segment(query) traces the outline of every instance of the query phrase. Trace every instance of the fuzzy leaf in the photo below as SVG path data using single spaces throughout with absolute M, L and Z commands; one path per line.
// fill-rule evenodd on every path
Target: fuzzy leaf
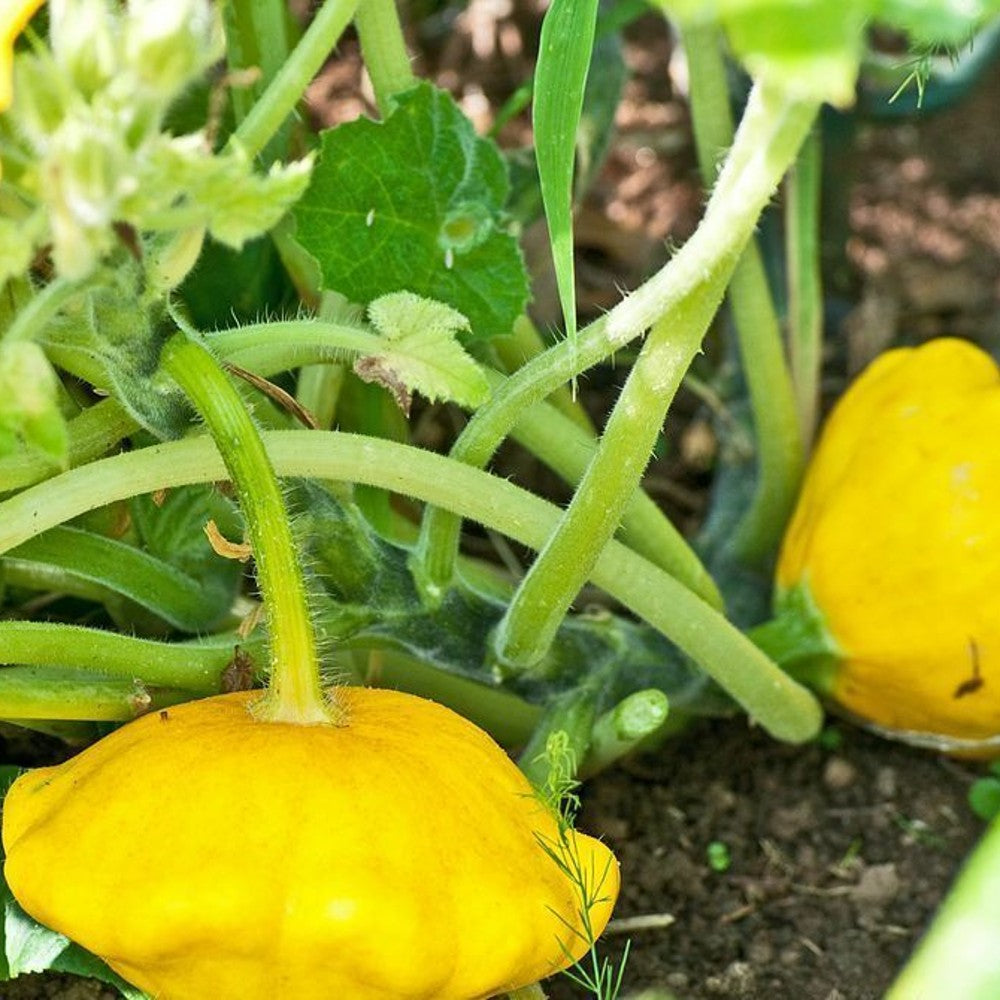
M 409 394 L 416 391 L 433 401 L 441 398 L 474 408 L 485 399 L 489 391 L 485 375 L 457 341 L 456 334 L 470 327 L 465 317 L 442 303 L 407 292 L 395 292 L 376 299 L 368 307 L 369 319 L 384 341 L 384 349 L 355 363 L 354 370 L 364 380 L 381 384 L 393 392 L 404 411 L 409 411 Z
M 506 334 L 528 300 L 527 280 L 516 240 L 504 230 L 502 210 L 509 188 L 505 165 L 493 143 L 479 137 L 450 96 L 425 83 L 398 97 L 397 107 L 383 123 L 362 119 L 323 133 L 321 157 L 307 192 L 294 208 L 299 243 L 318 260 L 326 287 L 364 305 L 387 293 L 405 290 L 446 303 L 468 318 L 473 336 L 482 338 Z

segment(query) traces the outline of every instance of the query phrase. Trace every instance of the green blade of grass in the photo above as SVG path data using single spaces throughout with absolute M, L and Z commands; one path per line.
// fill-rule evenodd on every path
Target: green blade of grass
M 576 335 L 575 274 L 573 255 L 573 180 L 577 130 L 582 111 L 585 86 L 594 42 L 598 0 L 553 0 L 543 22 L 535 76 L 533 118 L 537 164 L 542 196 L 550 237 L 557 283 L 567 336 L 572 341 Z

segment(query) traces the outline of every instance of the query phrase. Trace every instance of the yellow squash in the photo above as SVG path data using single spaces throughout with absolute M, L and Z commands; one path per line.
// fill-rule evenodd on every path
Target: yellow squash
M 179 706 L 138 719 L 62 765 L 30 772 L 14 783 L 4 806 L 5 877 L 28 913 L 104 958 L 122 976 L 161 1000 L 472 1000 L 527 985 L 569 964 L 562 945 L 578 957 L 587 949 L 581 931 L 581 894 L 539 842 L 561 849 L 558 824 L 514 765 L 486 734 L 458 715 L 430 701 L 387 690 L 339 688 L 348 724 L 308 726 L 255 721 L 247 707 L 256 694 L 234 693 Z M 592 838 L 567 832 L 562 841 L 599 897 L 588 915 L 596 935 L 606 926 L 618 889 L 618 868 L 611 851 Z
M 1000 734 L 1000 373 L 989 355 L 967 342 L 945 337 L 915 349 L 892 350 L 876 360 L 848 390 L 831 415 L 809 469 L 799 503 L 785 537 L 777 571 L 777 614 L 795 615 L 811 605 L 837 652 L 837 664 L 828 676 L 828 695 L 852 714 L 918 742 L 960 750 L 982 746 Z

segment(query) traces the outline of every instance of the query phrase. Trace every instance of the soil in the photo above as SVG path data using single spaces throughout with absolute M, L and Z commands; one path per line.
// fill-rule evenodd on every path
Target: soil
M 600 947 L 613 960 L 630 940 L 623 995 L 690 1000 L 733 998 L 792 1000 L 865 1000 L 880 997 L 916 942 L 983 826 L 967 807 L 967 789 L 981 769 L 880 740 L 844 723 L 834 723 L 819 742 L 802 748 L 779 745 L 741 722 L 718 722 L 587 783 L 580 826 L 607 838 L 622 862 L 623 889 L 615 920 Z M 888 345 L 949 333 L 972 337 L 995 351 L 1000 344 L 1000 194 L 1000 67 L 994 66 L 972 94 L 953 110 L 917 119 L 861 124 L 848 142 L 827 150 L 836 187 L 826 192 L 830 213 L 840 210 L 850 226 L 828 238 L 826 269 L 830 300 L 827 397 L 837 396 L 847 377 Z M 678 86 L 684 75 L 656 18 L 631 29 L 626 56 L 633 75 L 618 115 L 618 140 L 580 215 L 580 300 L 585 316 L 607 307 L 666 257 L 665 241 L 680 242 L 693 230 L 702 204 L 684 102 Z M 538 11 L 530 5 L 476 0 L 453 20 L 410 40 L 421 53 L 421 69 L 452 88 L 479 126 L 488 127 L 491 112 L 527 74 Z M 686 527 L 695 525 L 704 500 L 699 490 L 713 445 L 703 426 L 688 420 L 681 430 L 680 466 L 658 475 L 659 488 Z M 351 43 L 311 89 L 313 115 L 326 124 L 369 111 L 372 105 Z M 95 984 L 53 976 L 27 976 L 0 986 L 0 998 L 79 1000 L 113 996 Z M 535 287 L 535 317 L 543 327 L 558 322 L 558 303 L 544 274 Z M 562 977 L 546 986 L 553 1000 L 583 997 L 584 991 Z M 544 260 L 544 235 L 537 230 L 526 235 L 528 257 Z M 505 142 L 524 141 L 528 127 L 523 116 L 504 129 Z

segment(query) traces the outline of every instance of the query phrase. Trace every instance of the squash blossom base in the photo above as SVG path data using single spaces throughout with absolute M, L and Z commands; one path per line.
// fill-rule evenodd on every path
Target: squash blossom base
M 539 843 L 566 847 L 598 890 L 589 915 L 595 935 L 604 929 L 617 896 L 619 877 L 616 859 L 600 841 L 569 831 L 561 834 L 555 818 L 493 739 L 465 719 L 430 701 L 384 689 L 341 688 L 348 724 L 342 727 L 259 722 L 248 711 L 255 693 L 241 692 L 194 702 L 142 717 L 60 766 L 36 770 L 15 781 L 2 811 L 7 880 L 17 900 L 34 918 L 89 948 L 129 981 L 162 1000 L 417 1000 L 473 1000 L 527 985 L 564 967 L 588 949 L 581 931 L 581 893 Z
M 873 362 L 840 399 L 825 428 L 784 541 L 777 570 L 777 617 L 797 614 L 800 608 L 815 608 L 838 660 L 825 685 L 830 698 L 853 715 L 912 742 L 950 751 L 1000 753 L 1000 507 L 1000 373 L 992 358 L 970 343 L 944 337 L 914 349 L 891 350 Z

